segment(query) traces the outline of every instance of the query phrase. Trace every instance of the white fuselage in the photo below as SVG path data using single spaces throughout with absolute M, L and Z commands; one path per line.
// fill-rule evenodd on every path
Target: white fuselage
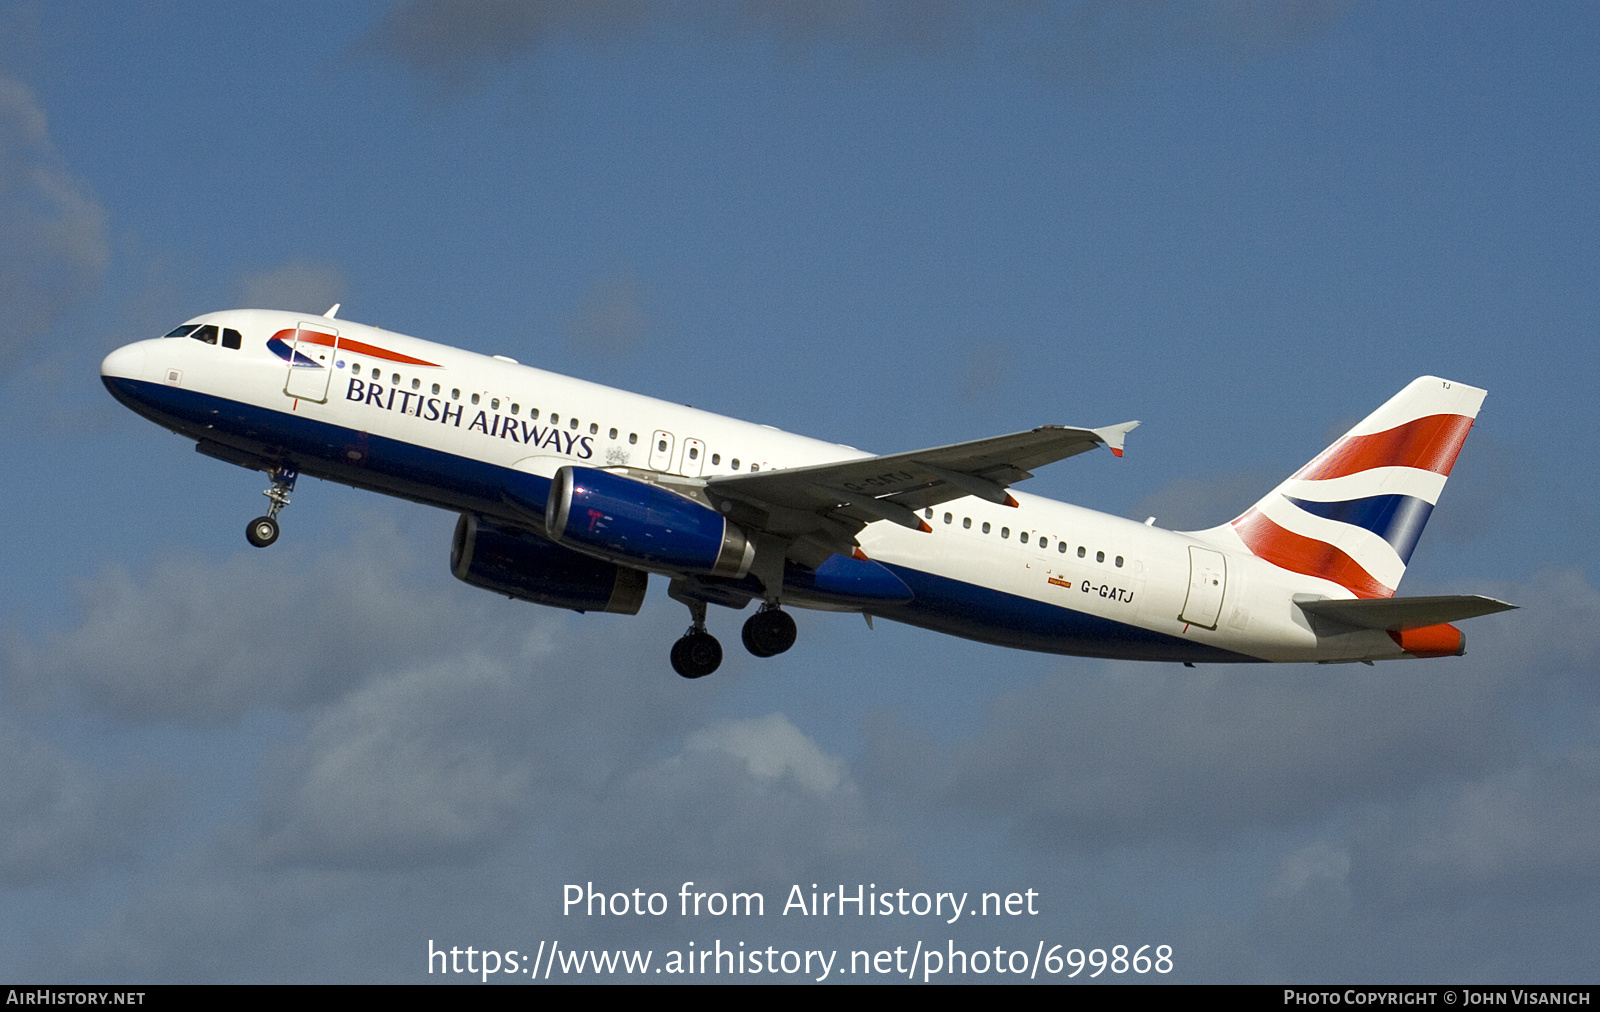
M 236 330 L 244 337 L 238 349 L 178 337 L 141 341 L 114 352 L 102 367 L 109 387 L 134 408 L 188 436 L 254 453 L 295 439 L 301 471 L 462 511 L 503 512 L 488 496 L 460 486 L 449 474 L 364 472 L 367 441 L 377 439 L 466 462 L 550 477 L 563 465 L 640 469 L 696 477 L 781 469 L 870 456 L 862 451 L 343 320 L 259 310 L 212 313 L 189 322 Z M 1338 599 L 1353 596 L 1338 584 L 1284 570 L 1251 555 L 1228 529 L 1182 534 L 1013 490 L 1015 508 L 967 496 L 923 512 L 932 534 L 887 522 L 871 523 L 857 536 L 863 553 L 876 562 L 938 579 L 918 592 L 925 597 L 947 584 L 993 592 L 1019 604 L 1016 629 L 1002 617 L 982 630 L 942 621 L 943 610 L 898 614 L 892 609 L 860 609 L 996 643 L 1105 656 L 1142 656 L 1138 648 L 1085 649 L 1081 639 L 1053 647 L 1031 623 L 1031 603 L 1108 621 L 1089 625 L 1113 640 L 1121 630 L 1138 630 L 1247 659 L 1278 661 L 1360 660 L 1404 656 L 1394 639 L 1381 631 L 1357 630 L 1318 635 L 1292 599 L 1296 594 Z M 340 345 L 325 370 L 326 395 L 265 344 L 269 336 L 295 330 L 301 321 L 338 334 Z M 305 445 L 324 431 L 326 451 L 308 455 Z

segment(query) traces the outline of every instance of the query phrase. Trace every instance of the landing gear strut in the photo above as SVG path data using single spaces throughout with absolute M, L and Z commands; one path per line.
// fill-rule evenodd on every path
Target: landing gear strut
M 297 469 L 291 466 L 283 466 L 271 472 L 271 486 L 263 492 L 271 504 L 266 515 L 253 519 L 247 526 L 246 533 L 247 539 L 252 546 L 259 548 L 268 547 L 278 539 L 280 531 L 276 516 L 280 510 L 290 504 L 289 493 L 293 491 L 298 474 Z
M 686 678 L 699 678 L 714 672 L 720 665 L 723 654 L 720 642 L 705 629 L 706 605 L 705 601 L 689 600 L 685 604 L 690 608 L 692 624 L 686 634 L 674 643 L 670 654 L 672 666 L 677 673 Z
M 777 604 L 766 604 L 745 622 L 742 631 L 742 640 L 747 650 L 756 657 L 771 657 L 783 653 L 792 647 L 797 637 L 797 628 L 794 619 L 787 613 L 780 610 Z

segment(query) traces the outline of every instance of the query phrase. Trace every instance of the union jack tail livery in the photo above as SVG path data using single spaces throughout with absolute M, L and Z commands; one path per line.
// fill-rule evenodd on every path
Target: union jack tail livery
M 1392 598 L 1418 539 L 1436 503 L 1487 391 L 1427 375 L 1415 380 L 1235 520 L 1229 526 L 1252 554 L 1285 570 L 1334 582 L 1360 598 Z

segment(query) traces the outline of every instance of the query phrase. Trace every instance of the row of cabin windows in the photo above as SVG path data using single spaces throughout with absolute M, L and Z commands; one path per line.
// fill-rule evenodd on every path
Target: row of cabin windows
M 199 325 L 185 324 L 164 336 L 170 338 L 188 337 L 202 342 L 214 345 L 220 343 L 222 347 L 236 350 L 242 348 L 242 336 L 239 331 L 231 328 L 220 328 L 216 325 Z
M 373 366 L 368 369 L 369 378 L 382 381 L 382 367 Z M 521 405 L 517 402 L 510 402 L 509 413 L 514 416 L 520 415 Z M 492 397 L 489 404 L 490 410 L 499 411 L 501 406 L 501 398 Z M 362 365 L 353 361 L 350 366 L 353 375 L 362 376 Z M 472 392 L 469 402 L 475 406 L 481 404 L 482 394 Z M 540 408 L 531 407 L 528 414 L 529 420 L 539 420 Z M 580 420 L 575 417 L 569 417 L 569 428 L 575 431 L 580 428 Z M 552 412 L 547 419 L 550 425 L 560 424 L 560 414 Z M 699 460 L 699 448 L 691 446 L 688 451 L 690 460 Z M 391 385 L 399 386 L 403 380 L 398 372 L 390 375 Z M 413 378 L 410 383 L 411 389 L 420 391 L 422 384 L 421 378 Z M 721 453 L 713 453 L 711 457 L 711 465 L 720 467 Z M 588 429 L 589 435 L 598 435 L 600 430 L 597 423 L 590 423 Z M 452 400 L 459 400 L 461 396 L 460 388 L 452 388 L 449 395 Z M 617 440 L 620 432 L 614 427 L 608 430 L 608 439 Z M 637 445 L 638 433 L 628 433 L 629 445 Z M 433 382 L 430 392 L 435 395 L 441 394 L 441 385 Z M 740 459 L 732 458 L 730 463 L 733 470 L 740 469 Z M 658 447 L 659 452 L 667 452 L 667 440 L 661 440 Z M 750 468 L 752 472 L 759 470 L 759 465 L 752 463 Z
M 1042 551 L 1048 548 L 1049 536 L 1039 535 L 1037 539 L 1037 546 Z M 1066 541 L 1057 539 L 1056 544 L 1058 553 L 1066 554 L 1070 547 Z M 1030 536 L 1027 531 L 1019 531 L 1018 540 L 1023 544 L 1029 544 Z M 991 522 L 983 521 L 981 525 L 981 532 L 985 534 L 991 533 L 992 527 Z M 1103 564 L 1106 560 L 1106 552 L 1096 550 L 1095 561 Z M 962 522 L 963 529 L 971 529 L 974 523 L 970 517 L 963 517 Z M 954 517 L 952 513 L 946 511 L 943 515 L 943 522 L 948 525 L 953 523 Z M 1087 555 L 1087 548 L 1079 545 L 1076 550 L 1077 557 L 1084 559 Z M 1010 528 L 1002 526 L 1000 530 L 1000 538 L 1010 539 Z M 1125 559 L 1119 555 L 1114 557 L 1114 565 L 1119 568 L 1124 567 Z M 930 508 L 923 510 L 925 519 L 932 519 L 934 511 Z
M 184 324 L 165 336 L 171 338 L 189 337 L 213 345 L 220 343 L 224 348 L 239 349 L 242 345 L 242 336 L 238 330 L 210 325 Z M 366 371 L 371 380 L 382 381 L 382 367 L 372 366 Z M 363 375 L 361 363 L 351 362 L 350 366 L 353 376 Z M 698 461 L 700 448 L 691 446 L 688 451 L 689 460 Z M 422 379 L 413 377 L 409 387 L 416 392 L 422 389 Z M 397 372 L 390 375 L 390 385 L 399 386 L 402 382 L 401 374 Z M 520 415 L 520 403 L 513 402 L 509 404 L 510 415 Z M 476 406 L 480 404 L 483 395 L 472 392 L 469 403 Z M 712 466 L 721 466 L 721 453 L 713 453 L 710 459 Z M 529 409 L 528 417 L 532 420 L 540 419 L 540 410 L 535 407 Z M 490 399 L 490 410 L 500 410 L 501 401 L 498 397 Z M 569 428 L 575 431 L 580 428 L 580 420 L 574 417 L 569 419 Z M 460 388 L 452 388 L 449 395 L 452 400 L 461 400 Z M 599 435 L 599 425 L 591 422 L 588 427 L 589 435 Z M 550 413 L 549 425 L 560 424 L 559 413 Z M 739 458 L 731 458 L 730 463 L 732 470 L 738 471 L 741 466 Z M 638 433 L 628 433 L 628 443 L 635 446 L 638 441 Z M 617 440 L 620 432 L 614 427 L 609 429 L 609 439 Z M 441 395 L 441 385 L 433 382 L 430 393 Z M 667 443 L 663 439 L 658 446 L 659 452 L 667 452 Z M 753 472 L 759 471 L 759 464 L 752 463 L 749 468 Z M 342 369 L 344 362 L 340 361 L 336 364 Z

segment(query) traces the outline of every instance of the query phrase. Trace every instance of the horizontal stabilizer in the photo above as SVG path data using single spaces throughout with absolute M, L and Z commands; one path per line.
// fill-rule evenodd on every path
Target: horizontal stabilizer
M 1480 595 L 1471 595 L 1333 600 L 1304 598 L 1298 594 L 1294 602 L 1307 614 L 1362 628 L 1392 631 L 1405 631 L 1515 609 L 1515 605 Z

